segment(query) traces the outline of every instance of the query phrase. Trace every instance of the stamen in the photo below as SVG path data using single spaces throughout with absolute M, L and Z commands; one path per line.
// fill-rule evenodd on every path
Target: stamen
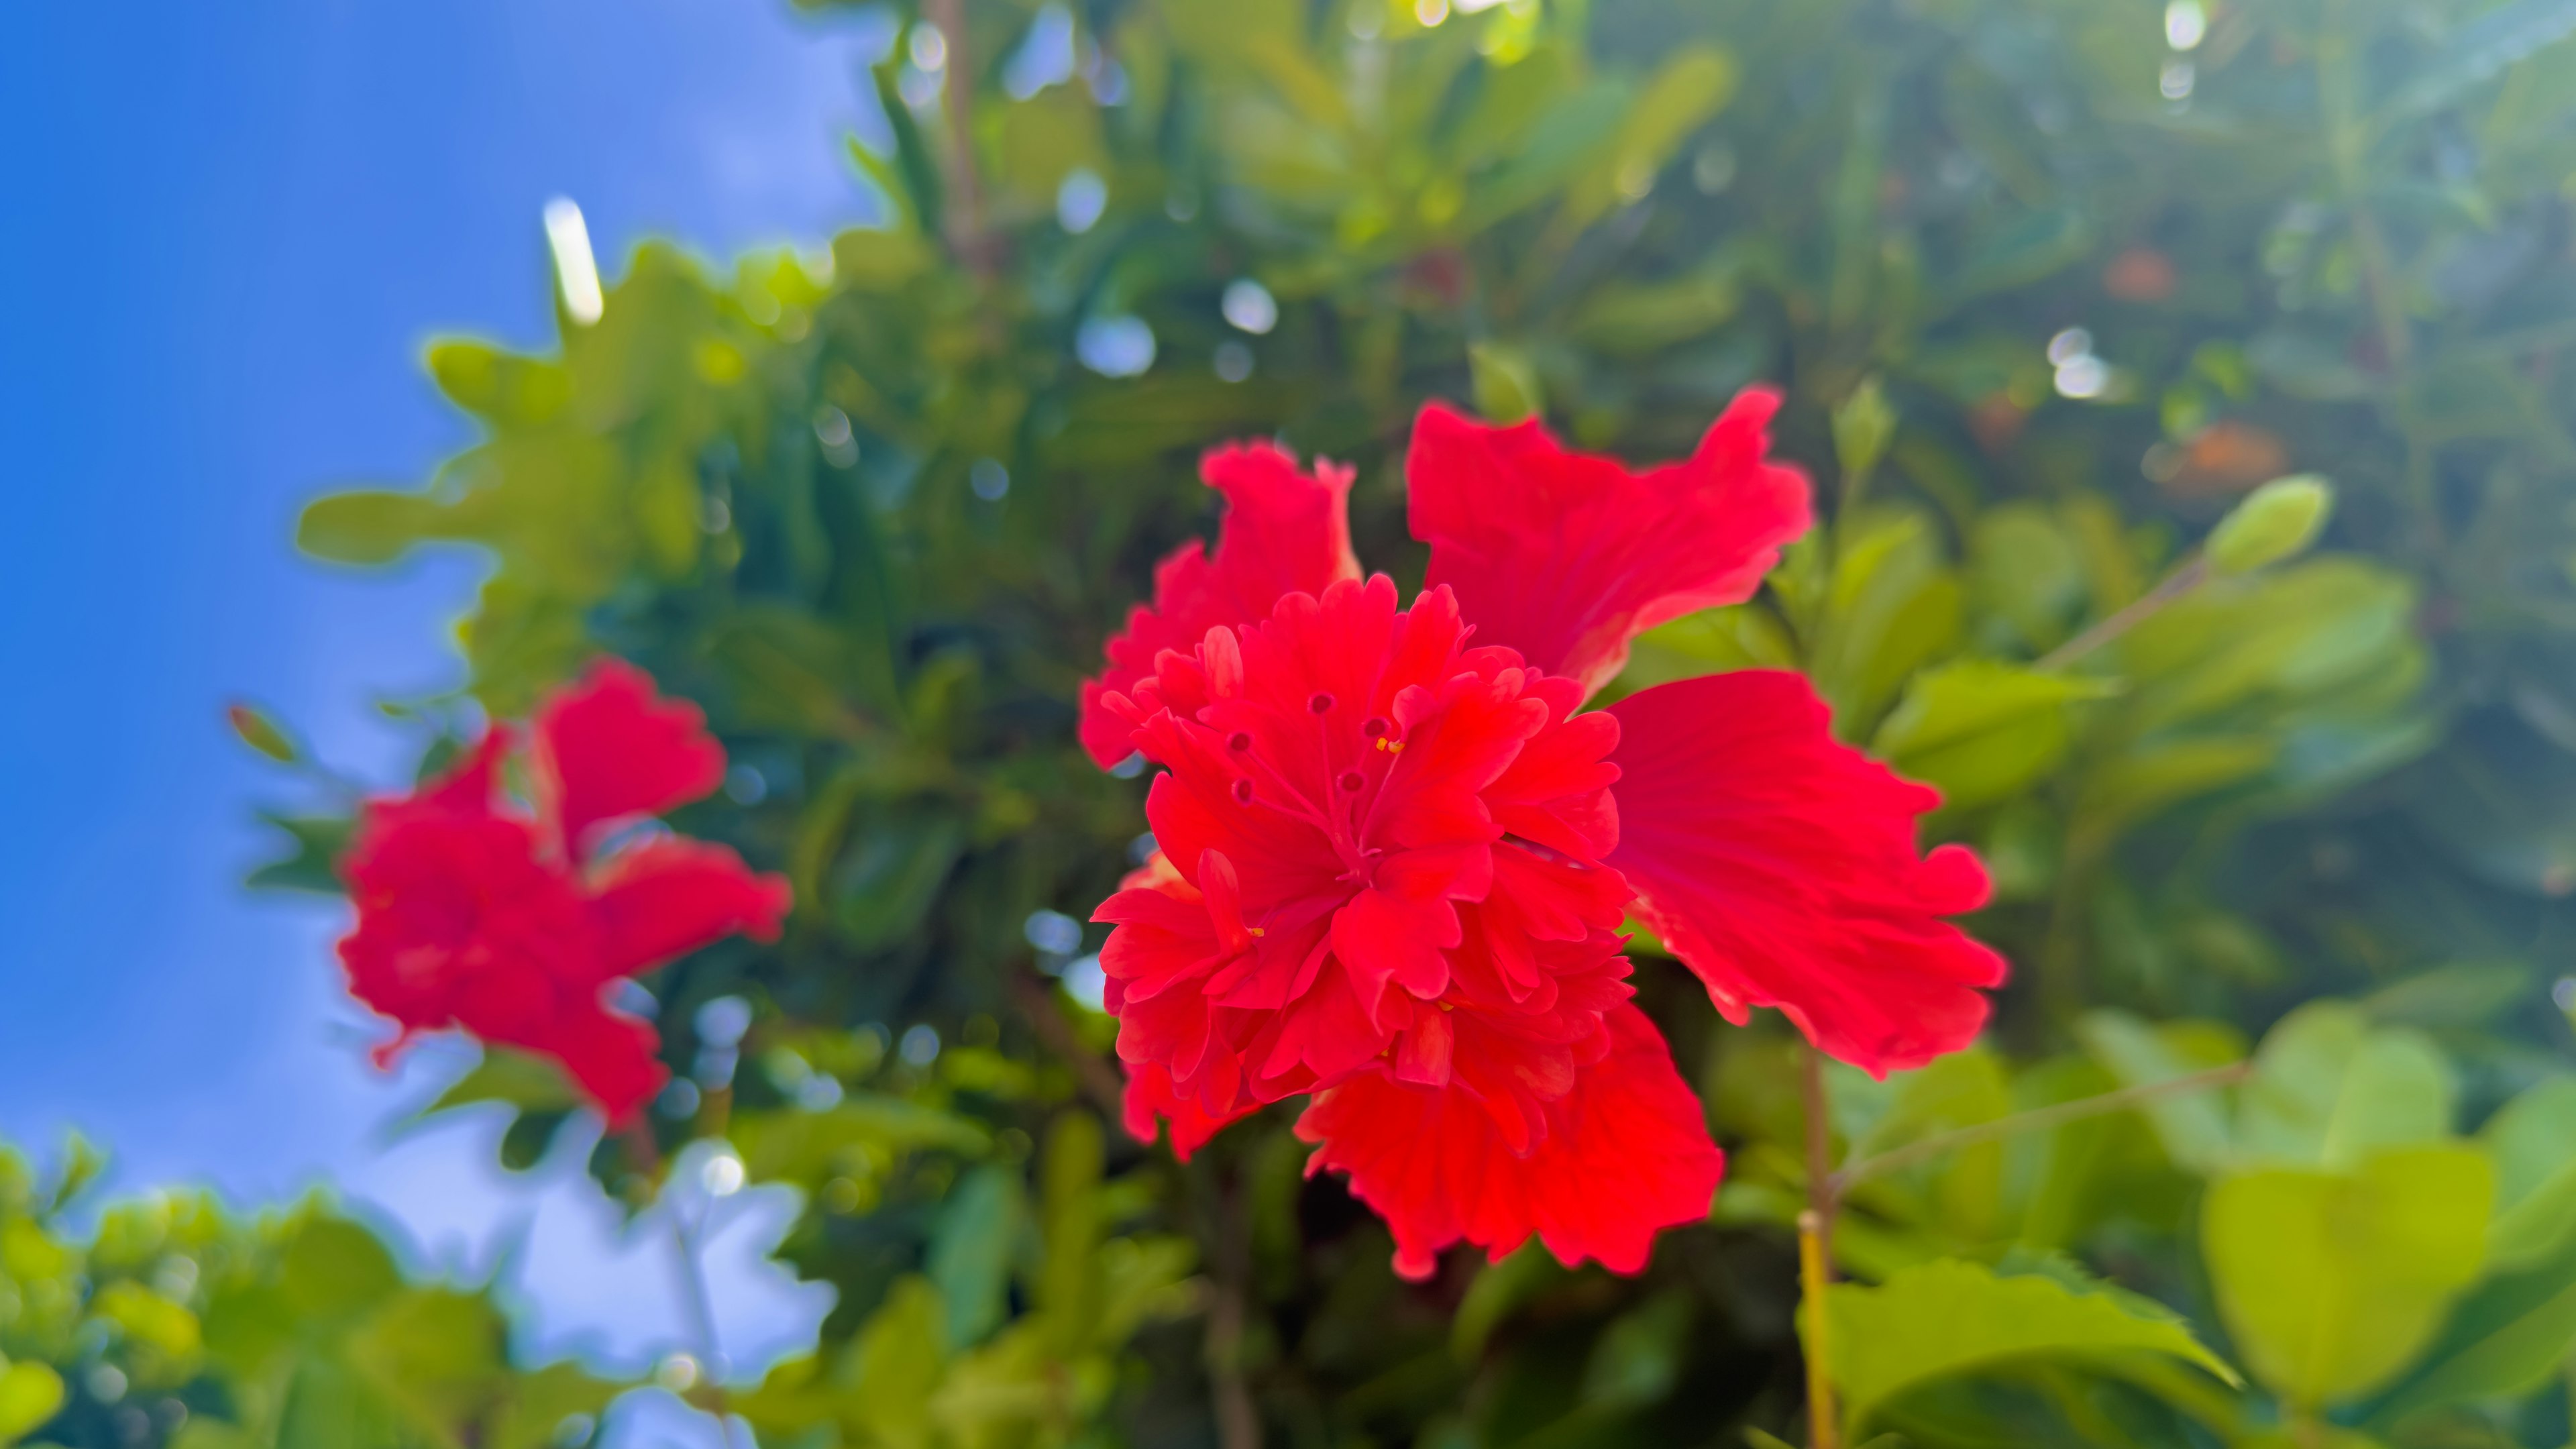
M 1334 696 L 1327 692 L 1317 692 L 1310 697 L 1309 706 L 1310 712 L 1320 715 L 1330 712 L 1335 706 L 1336 702 Z
M 1360 772 L 1354 770 L 1343 772 L 1338 783 L 1345 792 L 1356 792 L 1363 788 L 1365 780 Z
M 1247 934 L 1257 938 L 1266 936 L 1266 932 L 1265 928 L 1257 926 L 1247 927 Z
M 1391 722 L 1381 717 L 1371 717 L 1362 725 L 1362 732 L 1365 737 L 1376 739 L 1387 736 L 1391 730 Z
M 1249 750 L 1252 746 L 1253 740 L 1249 733 L 1244 731 L 1237 731 L 1228 736 L 1226 743 L 1229 750 L 1240 753 Z
M 1237 778 L 1232 785 L 1232 795 L 1238 804 L 1247 806 L 1252 803 L 1254 792 L 1252 783 L 1249 779 Z

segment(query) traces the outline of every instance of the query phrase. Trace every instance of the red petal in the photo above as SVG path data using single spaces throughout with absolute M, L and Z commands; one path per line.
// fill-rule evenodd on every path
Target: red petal
M 1547 1133 L 1524 1155 L 1510 1149 L 1487 1106 L 1458 1084 L 1443 1088 L 1409 1085 L 1383 1073 L 1360 1076 L 1316 1097 L 1296 1126 L 1301 1139 L 1321 1144 L 1309 1167 L 1348 1172 L 1352 1192 L 1385 1218 L 1397 1241 L 1396 1271 L 1417 1280 L 1433 1272 L 1439 1250 L 1463 1238 L 1500 1259 L 1535 1234 L 1569 1266 L 1594 1257 L 1616 1273 L 1642 1270 L 1657 1230 L 1703 1219 L 1722 1174 L 1723 1157 L 1710 1139 L 1698 1101 L 1679 1075 L 1657 1030 L 1634 1006 L 1621 1004 L 1604 1018 L 1611 1044 L 1607 1057 L 1577 1071 L 1571 1091 L 1547 1108 Z
M 1161 1123 L 1168 1120 L 1173 1154 L 1184 1163 L 1221 1128 L 1254 1110 L 1256 1105 L 1246 1101 L 1236 1110 L 1220 1115 L 1209 1113 L 1193 1099 L 1176 1094 L 1169 1073 L 1161 1066 L 1147 1065 L 1133 1067 L 1121 1099 L 1124 1128 L 1139 1142 L 1150 1144 L 1156 1140 Z
M 723 781 L 724 750 L 705 730 L 703 714 L 693 703 L 659 698 L 649 675 L 620 659 L 597 659 L 577 684 L 548 698 L 536 719 L 538 789 L 567 854 L 579 861 L 596 842 L 591 838 L 599 824 L 624 817 L 659 814 L 709 794 Z
M 1434 404 L 1418 416 L 1408 463 L 1410 531 L 1432 547 L 1425 587 L 1451 586 L 1483 644 L 1515 648 L 1535 667 L 1598 687 L 1619 672 L 1635 634 L 1679 615 L 1748 597 L 1786 544 L 1809 526 L 1807 484 L 1794 468 L 1765 462 L 1765 426 L 1777 405 L 1776 394 L 1757 390 L 1738 395 L 1688 461 L 1635 474 L 1610 458 L 1567 451 L 1534 420 L 1503 429 L 1477 423 Z
M 1155 657 L 1164 649 L 1193 649 L 1211 627 L 1244 625 L 1268 617 L 1279 598 L 1293 592 L 1319 594 L 1334 581 L 1359 577 L 1351 547 L 1345 502 L 1353 471 L 1318 462 L 1311 476 L 1298 470 L 1292 455 L 1270 443 L 1251 443 L 1211 451 L 1202 461 L 1201 479 L 1224 494 L 1229 505 L 1212 555 L 1195 541 L 1172 552 L 1156 569 L 1155 605 L 1133 610 L 1124 633 L 1108 641 L 1106 670 L 1083 686 L 1081 739 L 1103 769 L 1133 752 L 1132 726 L 1104 702 L 1108 693 L 1127 693 L 1154 670 Z
M 358 924 L 337 946 L 354 997 L 414 1032 L 453 1025 L 475 997 L 489 998 L 521 1020 L 543 1017 L 549 984 L 581 969 L 591 950 L 590 932 L 571 882 L 560 870 L 539 859 L 534 833 L 526 823 L 505 817 L 438 813 L 412 802 L 370 808 L 357 845 L 343 866 Z M 541 1000 L 534 1006 L 507 1006 L 521 981 Z
M 1621 724 L 1616 792 L 1621 835 L 1609 862 L 1640 892 L 1639 914 L 1703 980 L 1720 1011 L 1740 1023 L 1751 1005 L 1779 1007 L 1826 1053 L 1877 1074 L 1914 1067 L 1971 1043 L 1989 1013 L 1982 989 L 2002 983 L 2006 962 L 1940 917 L 1978 908 L 1987 891 L 1983 868 L 1960 846 L 1919 855 L 1915 819 L 1939 803 L 1934 790 L 1904 780 L 1829 736 L 1829 712 L 1801 675 L 1747 670 L 1647 688 L 1611 707 Z
M 791 902 L 791 887 L 782 876 L 756 874 L 728 847 L 676 836 L 658 836 L 619 852 L 607 863 L 586 905 L 596 933 L 593 983 L 643 972 L 738 932 L 762 940 L 775 939 Z
M 553 1056 L 607 1119 L 612 1130 L 625 1124 L 660 1092 L 670 1075 L 659 1057 L 658 1033 L 649 1023 L 593 1004 L 573 1008 L 540 1028 L 513 1038 L 496 1036 L 491 1039 Z

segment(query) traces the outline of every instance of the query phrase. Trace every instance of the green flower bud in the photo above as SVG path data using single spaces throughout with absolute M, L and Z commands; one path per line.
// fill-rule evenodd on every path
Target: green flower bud
M 265 712 L 250 704 L 235 701 L 226 708 L 227 719 L 236 735 L 252 749 L 282 763 L 296 763 L 301 752 L 281 726 Z
M 2320 475 L 2302 474 L 2275 479 L 2254 490 L 2211 531 L 2204 550 L 2213 574 L 2244 575 L 2297 555 L 2311 545 L 2329 517 L 2333 501 L 2332 485 Z

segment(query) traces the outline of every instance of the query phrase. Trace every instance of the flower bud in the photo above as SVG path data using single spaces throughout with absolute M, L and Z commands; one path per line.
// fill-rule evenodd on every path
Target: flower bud
M 279 724 L 263 710 L 244 702 L 234 702 L 226 707 L 227 720 L 238 737 L 251 748 L 279 762 L 291 764 L 297 762 L 301 752 Z
M 2243 575 L 2297 555 L 2311 545 L 2330 515 L 2333 501 L 2332 485 L 2320 475 L 2302 474 L 2275 479 L 2254 490 L 2211 530 L 2205 549 L 2211 570 L 2218 575 Z

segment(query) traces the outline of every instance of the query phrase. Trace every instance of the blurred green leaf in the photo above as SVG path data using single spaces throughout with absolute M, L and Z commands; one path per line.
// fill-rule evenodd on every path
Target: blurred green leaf
M 2470 1148 L 2439 1144 L 2385 1148 L 2345 1171 L 2281 1168 L 2229 1175 L 2211 1186 L 2201 1213 L 2202 1239 L 2223 1316 L 2253 1375 L 2294 1405 L 2308 1409 L 2347 1400 L 2381 1385 L 2403 1369 L 2437 1331 L 2447 1308 L 2479 1271 L 2495 1179 L 2484 1155 Z
M 1881 1408 L 1907 1391 L 1950 1377 L 2034 1359 L 2082 1359 L 2129 1352 L 2165 1354 L 2185 1360 L 2233 1383 L 2235 1372 L 2197 1341 L 2181 1319 L 2147 1300 L 2106 1287 L 2083 1291 L 2045 1276 L 1999 1277 L 1982 1265 L 1951 1259 L 1901 1271 L 1876 1288 L 1844 1283 L 1830 1290 L 1836 1382 L 1850 1433 L 1857 1439 Z

